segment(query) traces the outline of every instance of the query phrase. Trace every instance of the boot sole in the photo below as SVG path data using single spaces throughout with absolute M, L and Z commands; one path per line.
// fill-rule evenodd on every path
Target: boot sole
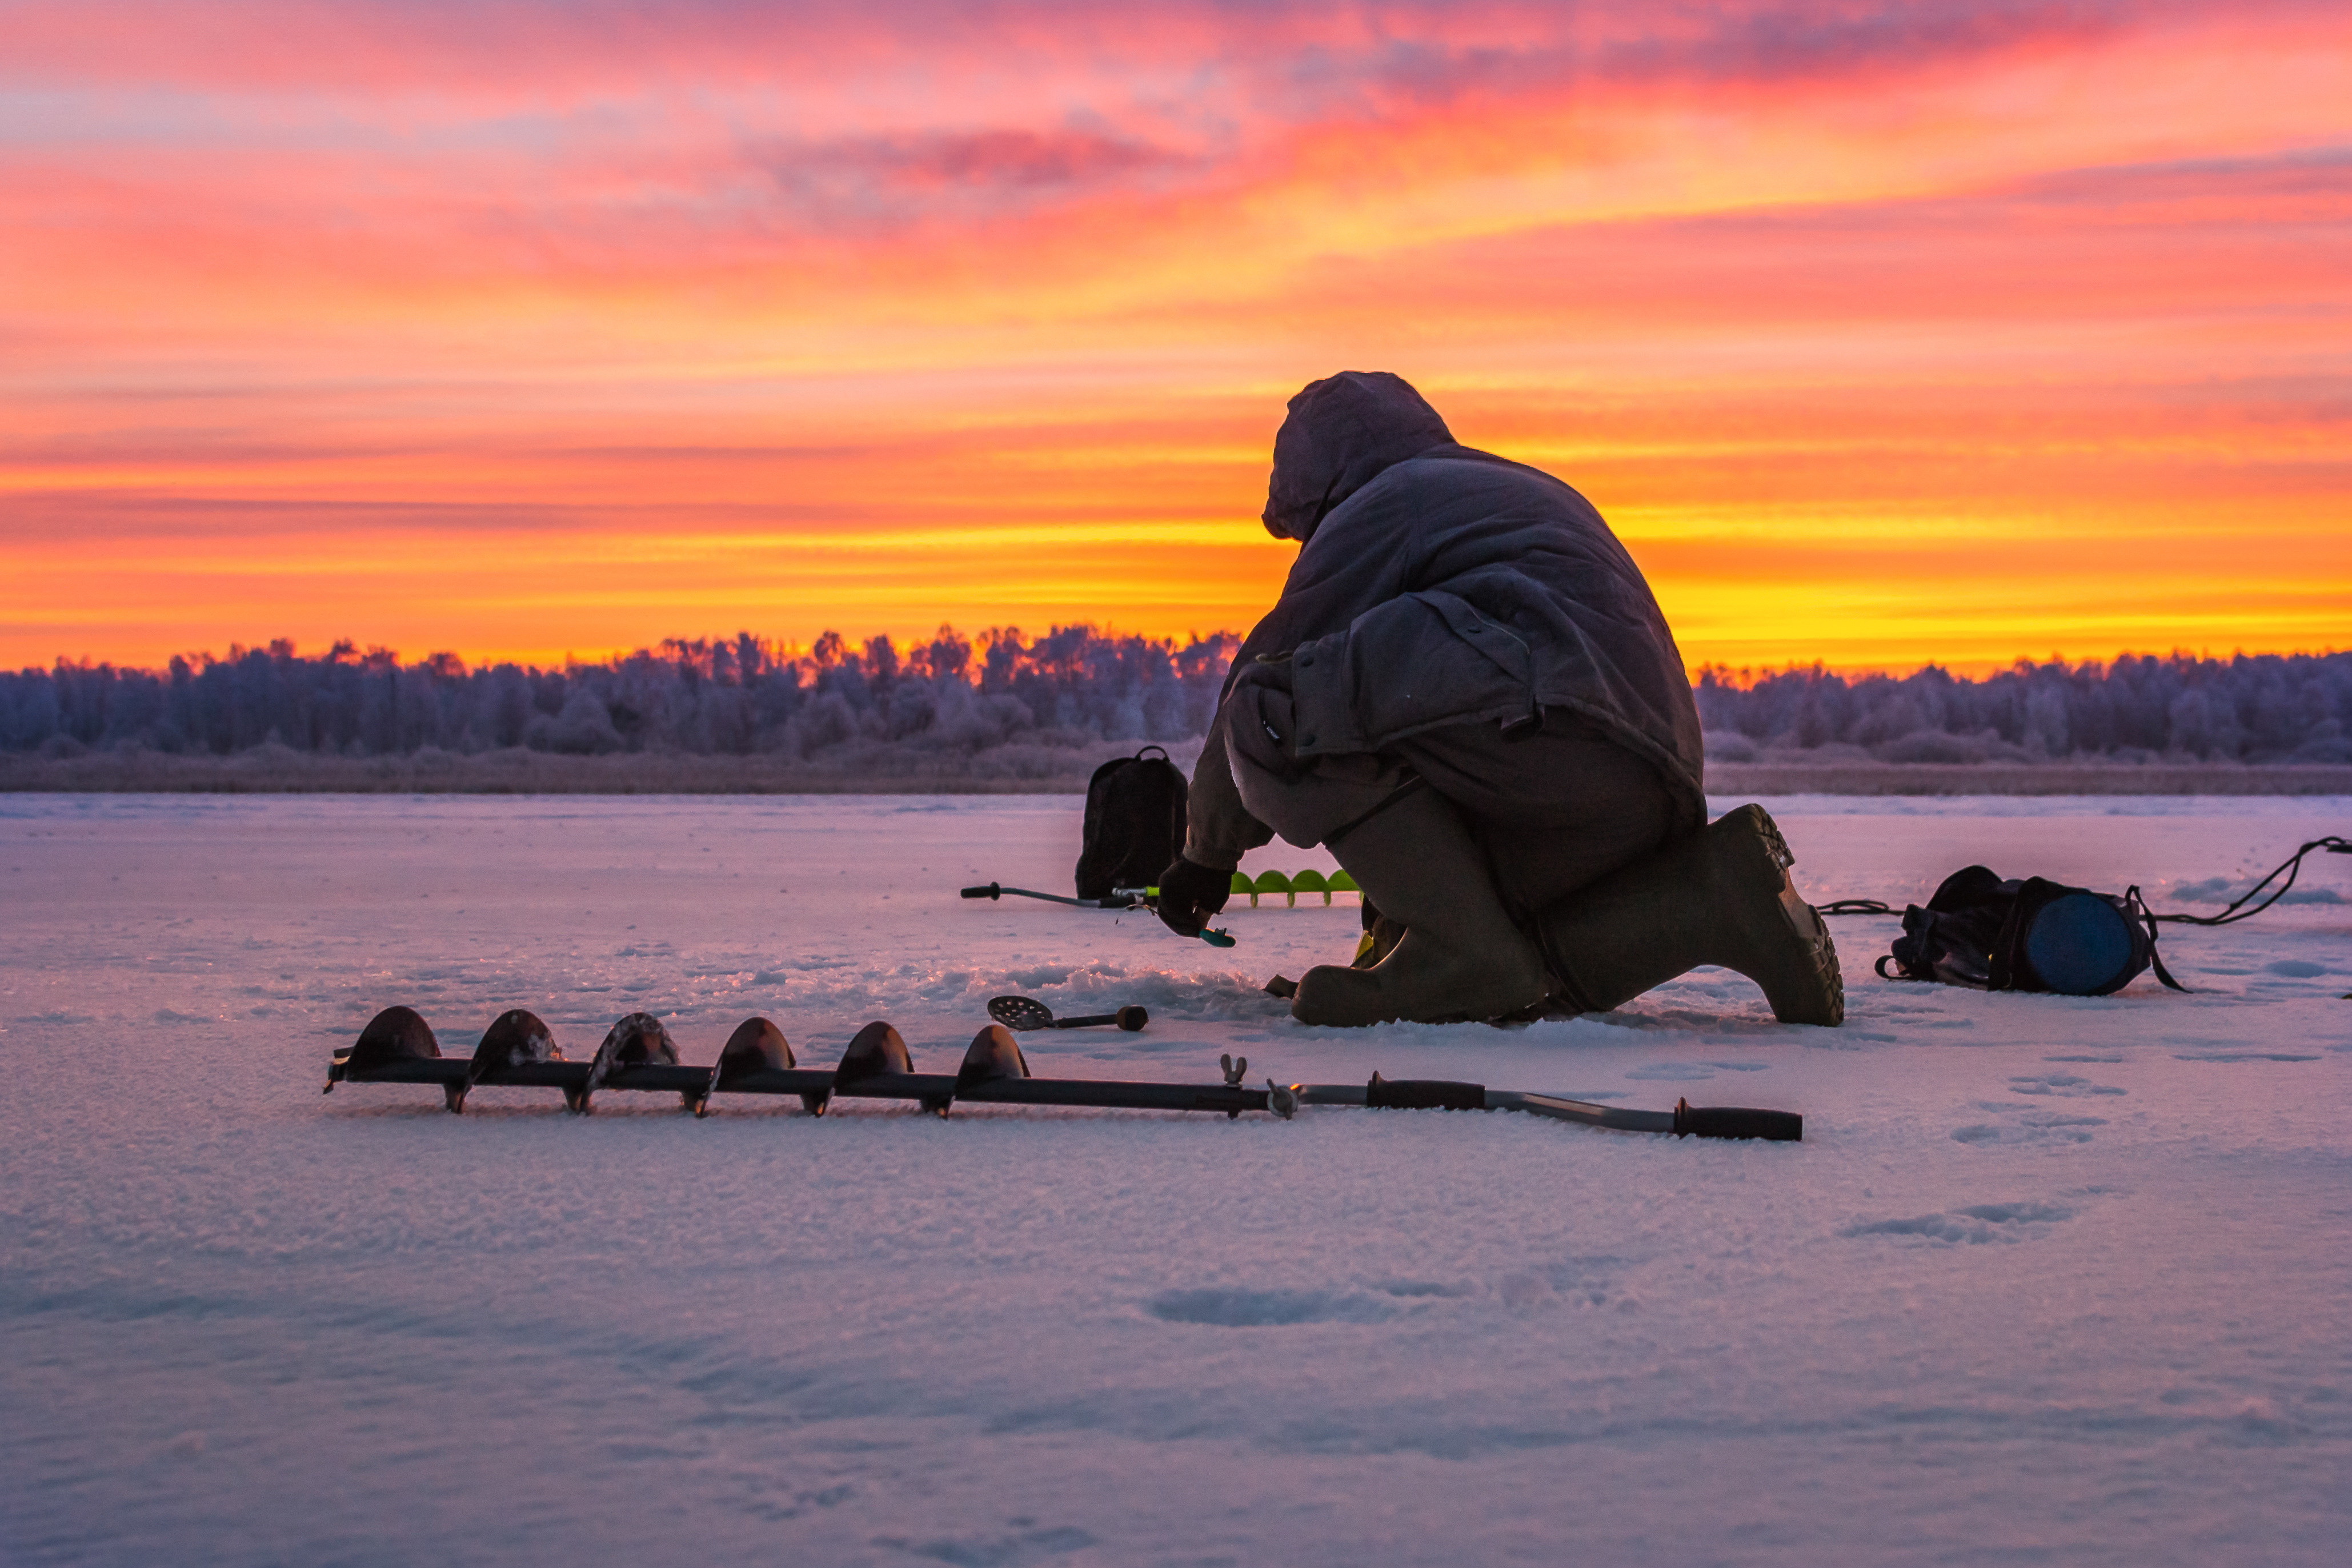
M 1532 987 L 1511 985 L 1507 977 L 1475 975 L 1454 980 L 1455 989 L 1442 988 L 1434 997 L 1424 995 L 1418 1005 L 1409 1005 L 1389 994 L 1389 982 L 1398 977 L 1381 973 L 1394 958 L 1394 953 L 1380 966 L 1367 969 L 1338 965 L 1315 966 L 1302 977 L 1292 998 L 1292 1015 L 1302 1022 L 1319 1027 L 1366 1027 L 1391 1021 L 1438 1023 L 1488 1021 L 1496 1018 L 1513 1019 L 1540 1011 L 1549 1000 L 1542 989 L 1549 977 L 1540 977 Z M 1491 1001 L 1453 1004 L 1462 995 L 1489 996 L 1515 992 L 1528 999 L 1498 1006 Z M 1408 983 L 1425 989 L 1424 979 Z

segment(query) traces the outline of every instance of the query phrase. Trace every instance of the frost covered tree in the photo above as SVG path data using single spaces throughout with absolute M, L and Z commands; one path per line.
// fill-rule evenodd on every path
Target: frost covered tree
M 676 639 L 614 659 L 545 669 L 501 664 L 471 669 L 448 652 L 404 664 L 392 650 L 337 643 L 320 655 L 302 656 L 290 642 L 174 658 L 163 672 L 80 663 L 0 674 L 0 750 L 63 752 L 137 747 L 174 753 L 226 755 L 270 743 L 310 754 L 401 755 L 429 747 L 467 753 L 514 747 L 580 755 L 635 751 L 810 757 L 851 743 L 971 753 L 1019 737 L 1063 745 L 1106 739 L 1178 740 L 1204 730 L 1237 639 L 1226 632 L 1176 642 L 1107 632 L 1090 625 L 1057 626 L 1033 642 L 1015 628 L 993 628 L 975 641 L 943 624 L 930 639 L 902 650 L 886 634 L 856 643 L 828 630 L 803 654 L 743 632 L 730 640 Z

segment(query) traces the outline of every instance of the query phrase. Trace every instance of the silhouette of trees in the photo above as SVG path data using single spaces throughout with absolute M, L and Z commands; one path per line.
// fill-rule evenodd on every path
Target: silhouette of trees
M 730 640 L 673 639 L 616 659 L 541 670 L 505 663 L 471 669 L 446 652 L 404 664 L 392 650 L 339 642 L 319 656 L 299 655 L 290 642 L 174 659 L 161 672 L 80 663 L 0 674 L 0 750 L 61 753 L 137 746 L 167 752 L 227 754 L 274 742 L 300 752 L 355 756 L 522 747 L 554 752 L 778 753 L 799 759 L 848 745 L 971 752 L 1016 740 L 1045 745 L 1186 738 L 1204 732 L 1238 639 L 1229 632 L 1176 642 L 1112 634 L 1082 623 L 1031 639 L 1006 626 L 969 638 L 949 627 L 903 650 L 886 635 L 856 643 L 829 630 L 803 655 L 743 632 Z M 1735 762 L 1774 752 L 1942 763 L 2084 757 L 2352 763 L 2352 653 L 2200 659 L 2179 653 L 2079 664 L 2023 663 L 1979 681 L 1930 666 L 1906 676 L 1835 674 L 1816 666 L 1764 673 L 1704 668 L 1695 688 L 1712 759 Z
M 1171 740 L 1203 732 L 1238 638 L 1225 632 L 1178 643 L 1077 626 L 1057 627 L 1032 643 L 1016 628 L 992 628 L 975 642 L 943 625 L 930 641 L 902 650 L 883 635 L 856 645 L 828 631 L 802 656 L 743 632 L 731 640 L 672 639 L 614 660 L 540 670 L 507 663 L 470 669 L 452 653 L 404 664 L 390 650 L 339 642 L 320 656 L 299 655 L 290 642 L 173 659 L 163 672 L 69 662 L 0 676 L 0 750 L 63 752 L 137 746 L 167 752 L 226 754 L 273 742 L 300 752 L 357 756 L 408 753 L 428 746 L 463 753 L 513 747 L 569 753 L 660 750 L 705 754 L 783 753 L 798 758 L 856 740 L 928 748 L 977 750 L 1017 737 L 1051 745 L 1105 739 Z
M 1696 692 L 1712 758 L 1738 762 L 1770 750 L 1813 750 L 1832 746 L 1861 748 L 1881 760 L 1950 763 L 2093 755 L 2126 760 L 2162 757 L 2252 762 L 2352 762 L 2352 653 L 2235 656 L 2222 660 L 2174 655 L 2123 656 L 2109 664 L 2020 663 L 1979 682 L 1930 665 L 1906 676 L 1843 676 L 1814 666 L 1754 675 L 1717 666 L 1702 670 Z

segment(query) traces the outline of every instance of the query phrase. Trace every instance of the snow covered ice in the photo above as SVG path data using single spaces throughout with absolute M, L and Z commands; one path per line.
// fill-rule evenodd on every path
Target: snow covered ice
M 2314 856 L 2293 903 L 2220 932 L 2167 927 L 2163 951 L 2192 997 L 2142 980 L 2109 999 L 1989 995 L 1875 979 L 1894 921 L 1840 921 L 1851 1020 L 1841 1031 L 1778 1026 L 1745 981 L 1702 971 L 1607 1016 L 1527 1026 L 1307 1030 L 1258 986 L 1352 950 L 1354 908 L 1229 906 L 1230 951 L 1179 940 L 1150 919 L 955 897 L 975 881 L 1060 890 L 1077 850 L 1075 798 L 563 800 L 1 797 L 0 1560 L 11 1563 L 815 1562 L 962 1564 L 1458 1562 L 2248 1563 L 2341 1562 L 2352 1502 L 2352 858 Z M 1297 1120 L 849 1104 L 819 1122 L 786 1103 L 723 1098 L 698 1122 L 666 1096 L 608 1094 L 579 1119 L 550 1091 L 482 1090 L 453 1118 L 430 1088 L 323 1084 L 329 1053 L 384 1005 L 413 1004 L 461 1054 L 501 1009 L 532 1008 L 578 1059 L 624 1011 L 653 1010 L 699 1062 L 750 1013 L 775 1018 L 805 1064 L 829 1065 L 857 1025 L 890 1018 L 925 1070 L 952 1071 L 991 995 L 1015 990 L 1066 1013 L 1145 1004 L 1151 1027 L 1024 1035 L 1038 1073 L 1216 1082 L 1223 1051 L 1284 1082 L 1440 1076 L 1662 1109 L 1677 1098 L 1803 1112 L 1801 1145 L 1727 1144 L 1603 1133 L 1510 1114 L 1307 1110 Z M 2352 800 L 1772 800 L 1811 896 L 1914 900 L 1972 860 L 2208 911 L 2306 839 L 2347 829 Z M 1247 869 L 1331 864 L 1277 843 Z

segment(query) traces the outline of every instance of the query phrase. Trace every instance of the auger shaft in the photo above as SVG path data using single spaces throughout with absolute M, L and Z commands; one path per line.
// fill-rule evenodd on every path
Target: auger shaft
M 596 1087 L 600 1090 L 680 1093 L 690 1108 L 712 1093 L 914 1101 L 943 1108 L 952 1103 L 1082 1108 L 1240 1113 L 1267 1111 L 1268 1091 L 1234 1085 L 1198 1085 L 1099 1080 L 1003 1079 L 961 1084 L 957 1074 L 884 1073 L 841 1082 L 835 1070 L 761 1069 L 730 1075 L 714 1084 L 713 1067 L 641 1065 L 614 1068 Z M 337 1082 L 463 1086 L 555 1088 L 575 1096 L 589 1085 L 590 1062 L 530 1063 L 491 1070 L 469 1080 L 469 1064 L 464 1058 L 427 1058 L 389 1062 L 347 1071 Z

